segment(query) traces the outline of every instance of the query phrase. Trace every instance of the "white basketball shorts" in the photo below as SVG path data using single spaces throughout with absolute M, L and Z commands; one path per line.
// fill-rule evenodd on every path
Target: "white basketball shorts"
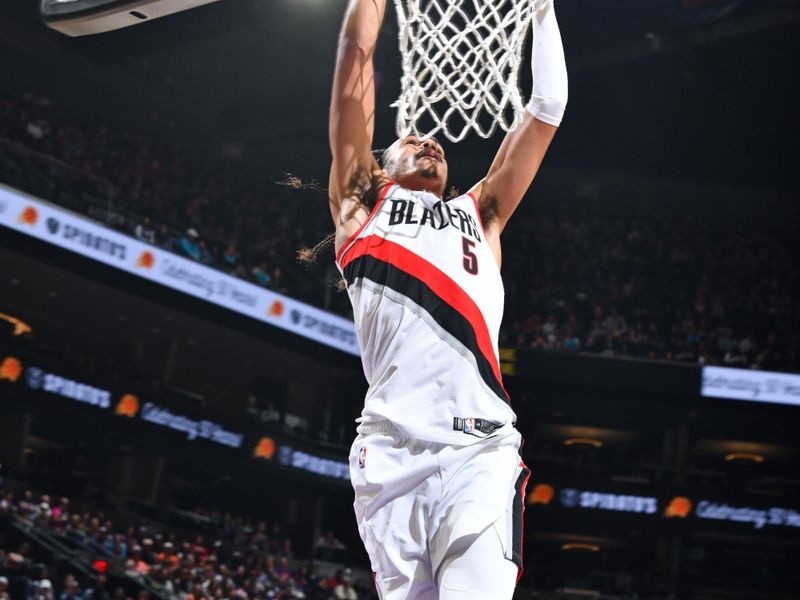
M 350 474 L 355 493 L 354 505 L 359 531 L 369 556 L 381 600 L 431 600 L 457 598 L 485 598 L 493 600 L 510 600 L 522 569 L 522 532 L 525 489 L 530 472 L 520 458 L 521 436 L 513 427 L 464 447 L 409 440 L 387 422 L 362 425 L 350 451 Z M 462 587 L 464 593 L 454 593 L 452 581 L 456 568 L 475 577 Z M 454 569 L 448 577 L 446 572 L 452 565 Z M 475 564 L 464 565 L 465 559 Z

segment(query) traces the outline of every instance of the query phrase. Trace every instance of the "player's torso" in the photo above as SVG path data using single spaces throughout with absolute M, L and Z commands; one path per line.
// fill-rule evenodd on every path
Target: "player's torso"
M 339 250 L 336 261 L 348 286 L 369 389 L 364 414 L 365 420 L 384 418 L 415 428 L 411 419 L 421 419 L 429 438 L 450 443 L 469 443 L 463 432 L 452 429 L 459 419 L 478 419 L 509 424 L 514 418 L 499 374 L 497 339 L 503 311 L 504 291 L 498 265 L 483 230 L 477 205 L 472 195 L 464 195 L 446 202 L 427 192 L 409 191 L 393 184 L 386 187 L 366 222 Z M 439 429 L 449 429 L 449 433 L 439 436 Z M 475 425 L 467 420 L 466 430 Z

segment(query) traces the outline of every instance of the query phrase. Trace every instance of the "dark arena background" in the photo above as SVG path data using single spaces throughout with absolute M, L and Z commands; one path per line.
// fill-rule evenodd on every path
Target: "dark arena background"
M 74 38 L 46 25 L 35 0 L 2 0 L 0 15 L 0 600 L 377 598 L 353 514 L 346 458 L 366 388 L 346 294 L 340 293 L 330 248 L 311 269 L 297 262 L 296 252 L 329 234 L 327 118 L 336 41 L 346 0 L 226 0 L 152 20 L 138 7 L 140 25 Z M 506 309 L 501 334 L 501 365 L 525 441 L 523 457 L 533 472 L 526 497 L 524 571 L 515 599 L 787 600 L 800 598 L 800 186 L 798 180 L 800 2 L 786 0 L 556 0 L 571 81 L 567 116 L 533 186 L 503 236 Z M 377 146 L 392 142 L 400 74 L 396 21 L 389 11 L 377 57 Z M 453 186 L 464 190 L 485 173 L 499 140 L 447 144 Z M 522 90 L 530 92 L 530 75 L 524 66 Z

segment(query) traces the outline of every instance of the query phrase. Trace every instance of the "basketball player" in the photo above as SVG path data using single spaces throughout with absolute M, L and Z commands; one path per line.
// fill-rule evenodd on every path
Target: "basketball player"
M 511 599 L 522 565 L 522 511 L 529 472 L 519 457 L 521 440 L 499 370 L 497 338 L 503 311 L 500 235 L 533 179 L 562 118 L 567 100 L 567 77 L 560 35 L 552 5 L 541 7 L 534 18 L 533 93 L 521 124 L 506 135 L 486 176 L 466 194 L 448 201 L 443 200 L 448 171 L 445 152 L 436 140 L 409 136 L 397 140 L 384 152 L 382 168 L 371 155 L 375 101 L 372 58 L 385 10 L 385 0 L 351 0 L 346 12 L 339 44 L 330 113 L 330 141 L 333 157 L 330 179 L 330 205 L 335 228 L 336 262 L 347 284 L 369 389 L 349 459 L 359 531 L 368 552 L 381 600 Z

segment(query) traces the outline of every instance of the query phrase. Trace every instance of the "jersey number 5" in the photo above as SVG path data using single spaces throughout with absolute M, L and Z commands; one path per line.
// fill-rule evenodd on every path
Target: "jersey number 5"
M 478 262 L 477 257 L 473 250 L 475 246 L 475 242 L 465 237 L 462 237 L 463 263 L 462 261 L 463 267 L 468 274 L 476 275 L 478 272 Z

